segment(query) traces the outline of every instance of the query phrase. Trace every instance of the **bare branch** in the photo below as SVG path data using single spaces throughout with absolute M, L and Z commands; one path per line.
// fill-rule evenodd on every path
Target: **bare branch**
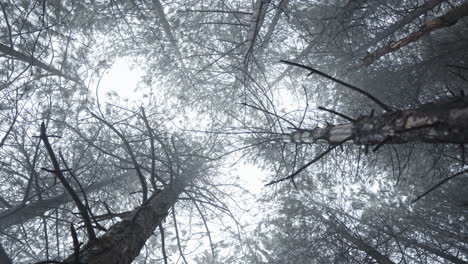
M 309 70 L 312 74 L 314 73 L 333 81 L 351 89 L 352 90 L 357 92 L 363 95 L 371 100 L 378 105 L 383 109 L 388 112 L 392 111 L 391 107 L 385 104 L 375 97 L 369 93 L 363 90 L 362 89 L 335 78 L 327 74 L 308 66 L 307 66 L 297 63 L 284 60 L 279 60 L 282 62 L 291 65 L 303 68 Z

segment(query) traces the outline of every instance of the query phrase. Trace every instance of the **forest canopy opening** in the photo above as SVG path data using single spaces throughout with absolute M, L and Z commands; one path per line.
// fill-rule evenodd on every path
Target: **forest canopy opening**
M 468 97 L 468 0 L 418 0 L 384 1 L 350 0 L 317 1 L 261 0 L 246 1 L 202 0 L 64 1 L 50 0 L 22 1 L 0 0 L 0 263 L 376 263 L 468 263 L 467 186 Z

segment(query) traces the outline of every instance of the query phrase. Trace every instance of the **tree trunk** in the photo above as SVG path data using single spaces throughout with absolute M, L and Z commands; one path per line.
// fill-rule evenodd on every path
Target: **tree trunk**
M 299 130 L 291 134 L 283 135 L 283 141 L 287 142 L 306 143 L 312 143 L 319 139 L 327 141 L 331 144 L 340 143 L 348 139 L 353 140 L 355 144 L 366 145 L 395 144 L 401 144 L 411 142 L 440 143 L 445 143 L 464 144 L 468 143 L 468 95 L 434 103 L 424 104 L 416 108 L 407 110 L 399 110 L 383 114 L 379 116 L 364 116 L 359 118 L 354 122 L 341 125 L 334 125 L 324 128 L 319 127 L 309 130 Z
M 402 28 L 417 18 L 426 13 L 430 11 L 437 6 L 441 4 L 445 0 L 429 0 L 420 6 L 415 8 L 413 11 L 402 18 L 388 27 L 383 31 L 378 33 L 370 42 L 365 45 L 365 48 L 361 48 L 362 51 L 374 45 L 393 34 L 398 30 Z
M 372 246 L 368 244 L 363 240 L 349 232 L 345 226 L 338 222 L 338 223 L 331 219 L 326 219 L 321 215 L 317 215 L 321 220 L 325 224 L 332 228 L 335 232 L 341 236 L 346 240 L 350 242 L 359 250 L 365 252 L 369 256 L 373 258 L 377 263 L 382 264 L 396 264 L 386 256 L 381 253 Z
M 2 245 L 0 243 L 0 263 L 3 264 L 12 264 L 12 262 L 10 258 L 5 251 Z
M 407 246 L 415 248 L 419 248 L 425 251 L 433 254 L 452 262 L 458 264 L 468 264 L 468 262 L 461 259 L 457 257 L 447 253 L 439 249 L 431 247 L 427 245 L 417 242 L 419 241 L 403 238 L 397 238 L 398 240 L 402 240 L 405 244 Z
M 93 264 L 118 264 L 131 263 L 139 254 L 146 241 L 153 233 L 156 228 L 160 225 L 167 215 L 170 209 L 176 202 L 180 193 L 182 192 L 183 188 L 182 184 L 175 182 L 171 185 L 168 185 L 161 191 L 152 196 L 149 200 L 141 206 L 135 209 L 121 221 L 115 224 L 102 236 L 93 241 L 90 241 L 82 247 L 79 253 L 79 259 L 78 263 Z M 75 263 L 75 257 L 72 253 L 63 263 Z
M 362 64 L 364 66 L 368 66 L 383 56 L 420 39 L 420 38 L 433 31 L 440 28 L 447 27 L 451 26 L 455 24 L 461 19 L 466 16 L 468 16 L 468 1 L 459 6 L 451 9 L 444 15 L 435 18 L 425 23 L 417 30 L 406 37 L 394 42 L 392 42 L 378 49 L 365 57 Z
M 44 213 L 52 209 L 57 208 L 61 205 L 72 201 L 71 197 L 66 193 L 64 193 L 48 199 L 40 200 L 33 201 L 27 204 L 21 204 L 13 207 L 0 213 L 0 230 L 3 230 L 14 225 L 22 224 L 36 217 L 44 215 Z M 111 178 L 103 180 L 85 189 L 87 193 L 93 192 L 99 190 L 113 182 L 119 181 L 125 178 L 129 178 L 133 180 L 134 177 L 127 174 L 122 174 L 115 178 Z
M 55 68 L 44 63 L 38 59 L 32 56 L 25 54 L 22 53 L 14 49 L 12 48 L 14 47 L 9 47 L 0 43 L 0 52 L 16 60 L 22 61 L 42 69 L 51 74 L 59 76 L 77 83 L 80 83 L 80 80 L 78 79 L 63 73 L 59 70 Z

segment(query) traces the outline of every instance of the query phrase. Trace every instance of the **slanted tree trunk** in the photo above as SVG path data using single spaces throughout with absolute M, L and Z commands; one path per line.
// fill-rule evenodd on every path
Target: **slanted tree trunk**
M 359 250 L 365 252 L 369 256 L 373 258 L 377 263 L 382 264 L 396 264 L 390 260 L 387 256 L 382 254 L 376 249 L 360 238 L 356 236 L 349 231 L 346 226 L 344 226 L 340 223 L 332 219 L 327 219 L 321 215 L 316 215 L 320 218 L 321 222 L 325 224 L 334 230 L 337 234 L 341 236 Z
M 21 204 L 8 209 L 0 213 L 0 230 L 3 230 L 14 225 L 22 224 L 36 217 L 44 215 L 44 213 L 52 209 L 57 208 L 61 205 L 72 201 L 71 197 L 66 192 L 57 196 L 47 199 L 33 201 L 27 204 Z M 89 193 L 99 190 L 113 182 L 119 181 L 125 178 L 129 178 L 133 179 L 134 177 L 124 173 L 115 178 L 105 179 L 90 186 L 91 187 L 86 188 L 86 192 Z
M 10 258 L 6 253 L 2 245 L 0 243 L 0 263 L 3 264 L 12 264 L 12 262 Z
M 397 41 L 389 43 L 383 47 L 379 48 L 365 57 L 362 64 L 364 66 L 368 66 L 383 56 L 387 54 L 395 51 L 409 44 L 418 40 L 422 37 L 431 32 L 440 28 L 447 27 L 451 26 L 455 24 L 461 19 L 466 16 L 468 16 L 468 1 L 459 6 L 451 9 L 444 15 L 435 18 L 425 23 L 417 30 L 405 37 Z
M 73 253 L 62 262 L 64 263 L 106 264 L 118 264 L 131 263 L 139 254 L 146 241 L 153 233 L 156 228 L 160 225 L 167 215 L 170 209 L 176 202 L 180 193 L 183 191 L 183 185 L 179 182 L 173 182 L 173 184 L 167 186 L 158 193 L 149 198 L 142 206 L 138 207 L 122 220 L 114 225 L 102 236 L 93 241 L 90 241 L 81 248 L 79 254 L 79 260 L 77 263 Z
M 364 50 L 375 45 L 379 42 L 395 33 L 398 30 L 402 28 L 410 23 L 422 15 L 427 13 L 445 1 L 443 0 L 430 0 L 425 2 L 420 6 L 416 7 L 412 12 L 406 15 L 396 22 L 391 25 L 381 32 L 377 33 L 375 37 L 360 50 Z
M 81 83 L 79 79 L 63 73 L 59 70 L 53 67 L 46 64 L 38 59 L 34 57 L 20 52 L 14 49 L 13 47 L 9 47 L 0 43 L 0 52 L 16 60 L 22 61 L 42 69 L 51 74 L 59 76 L 77 83 Z
M 468 264 L 468 262 L 461 259 L 457 257 L 445 252 L 440 249 L 435 248 L 419 242 L 418 241 L 399 237 L 398 240 L 400 240 L 404 242 L 406 246 L 421 249 L 425 251 L 433 254 L 445 259 L 453 263 L 460 264 Z
M 355 144 L 364 145 L 395 144 L 401 144 L 411 142 L 440 143 L 447 143 L 464 144 L 468 143 L 468 96 L 450 98 L 449 100 L 425 104 L 413 109 L 392 111 L 378 116 L 364 116 L 359 118 L 354 122 L 341 125 L 333 125 L 323 128 L 318 127 L 310 130 L 298 130 L 291 134 L 283 135 L 283 141 L 287 142 L 306 143 L 312 143 L 319 139 L 324 140 L 332 144 L 341 143 L 347 139 L 353 140 Z

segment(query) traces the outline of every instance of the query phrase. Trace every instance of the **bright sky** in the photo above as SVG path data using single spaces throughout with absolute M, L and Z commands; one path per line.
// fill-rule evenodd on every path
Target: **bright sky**
M 119 96 L 123 104 L 125 99 L 128 99 L 129 103 L 139 105 L 143 103 L 141 100 L 144 93 L 142 90 L 137 90 L 137 86 L 143 74 L 137 67 L 131 67 L 132 63 L 129 58 L 118 58 L 112 66 L 107 71 L 101 80 L 98 90 L 100 104 L 103 105 L 107 102 L 107 93 L 114 92 Z M 240 184 L 253 194 L 259 193 L 264 186 L 264 181 L 268 173 L 253 165 L 240 162 L 228 171 L 231 177 L 239 177 Z
M 127 99 L 131 102 L 139 101 L 139 100 L 143 94 L 142 92 L 136 90 L 138 82 L 139 82 L 142 76 L 141 70 L 140 72 L 138 68 L 130 68 L 131 63 L 128 58 L 118 58 L 108 71 L 106 72 L 101 80 L 98 90 L 99 100 L 101 104 L 107 101 L 107 96 L 105 95 L 110 92 L 114 92 L 123 100 Z

